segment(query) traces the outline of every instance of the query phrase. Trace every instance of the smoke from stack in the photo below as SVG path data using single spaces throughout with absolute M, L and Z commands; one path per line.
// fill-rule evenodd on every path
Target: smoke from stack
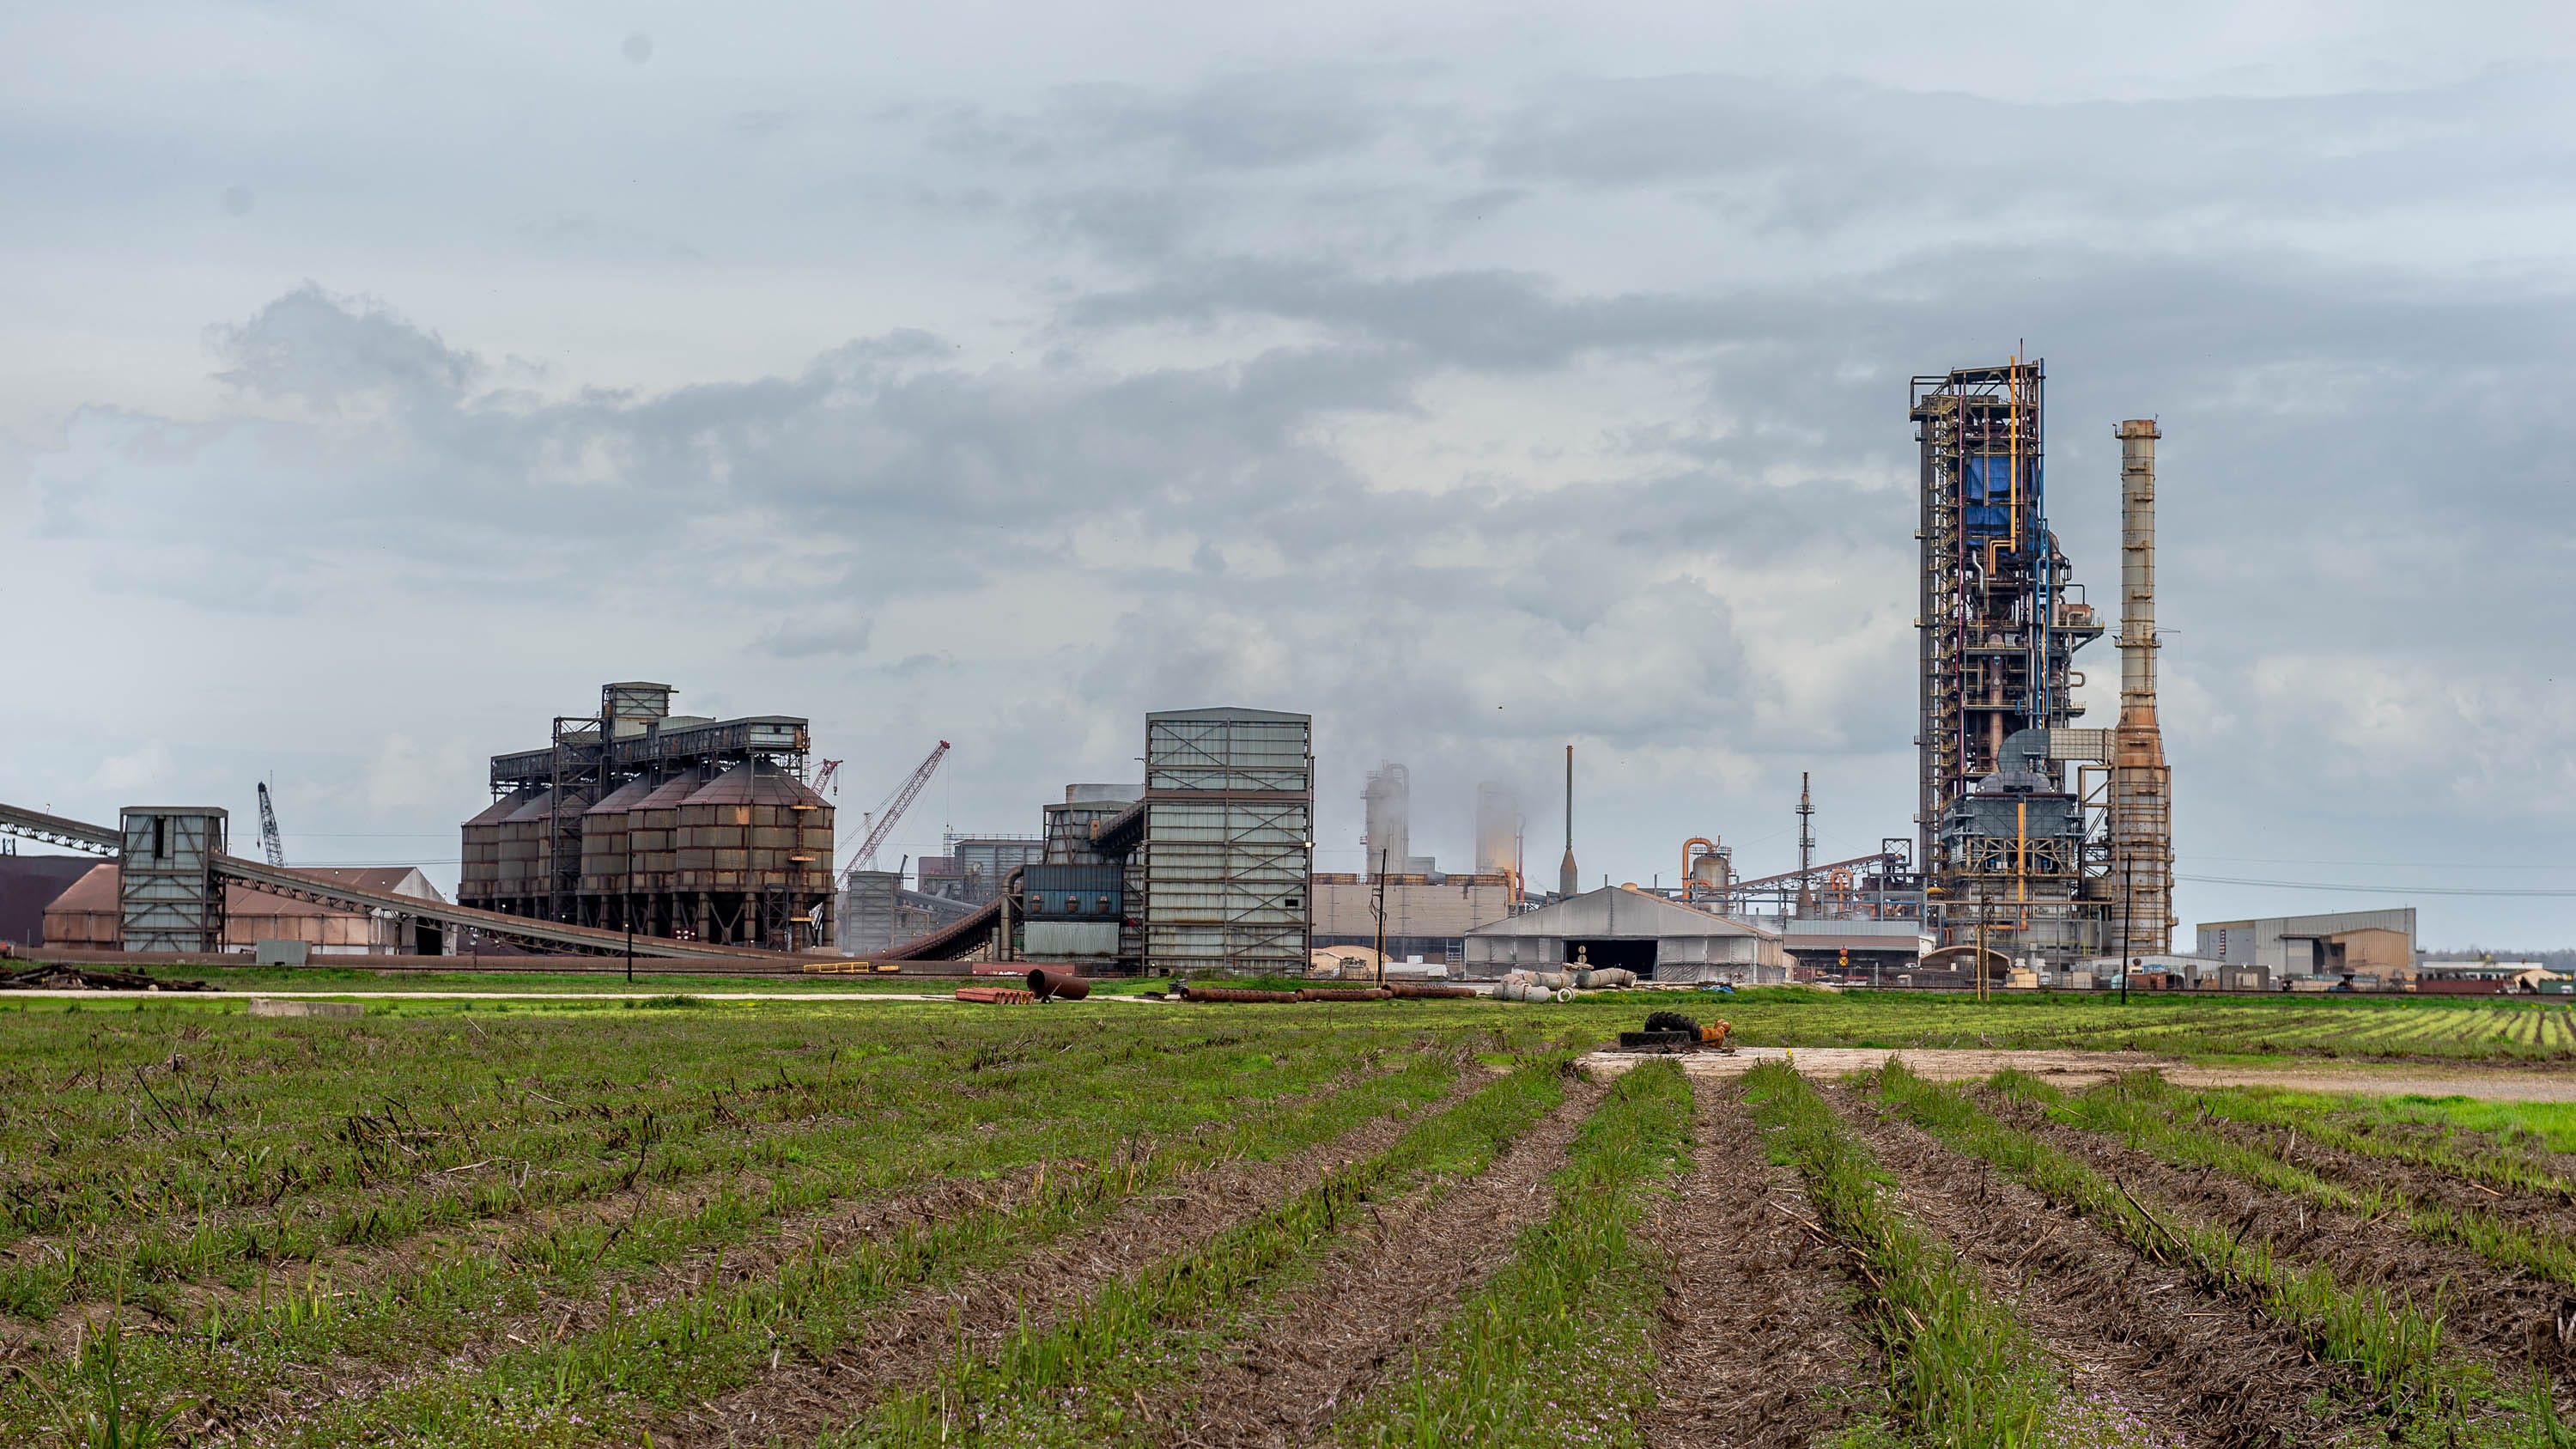
M 1516 791 L 1510 785 L 1488 781 L 1479 784 L 1477 796 L 1475 871 L 1486 874 L 1514 872 L 1519 869 L 1520 806 Z
M 1366 870 L 1368 875 L 1406 873 L 1410 856 L 1409 827 L 1410 798 L 1409 773 L 1404 765 L 1388 762 L 1369 774 L 1364 788 L 1364 845 L 1367 859 Z

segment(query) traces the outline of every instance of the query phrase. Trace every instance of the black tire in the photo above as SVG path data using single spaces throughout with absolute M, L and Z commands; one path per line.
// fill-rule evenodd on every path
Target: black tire
M 1647 1017 L 1644 1027 L 1647 1032 L 1670 1031 L 1686 1032 L 1695 1038 L 1700 1035 L 1701 1027 L 1695 1019 L 1677 1012 L 1667 1011 L 1656 1011 Z

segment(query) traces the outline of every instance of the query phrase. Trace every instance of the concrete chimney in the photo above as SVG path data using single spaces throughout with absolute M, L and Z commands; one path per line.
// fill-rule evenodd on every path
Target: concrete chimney
M 2162 748 L 2156 701 L 2155 548 L 2155 444 L 2162 433 L 2154 420 L 2128 420 L 2114 430 L 2122 449 L 2122 617 L 2117 641 L 2122 667 L 2120 715 L 2114 732 L 2110 807 L 2112 918 L 2119 954 L 2130 959 L 2163 953 L 2170 948 L 2172 917 L 2171 780 Z
M 1560 896 L 1568 898 L 1580 893 L 1580 880 L 1572 843 L 1573 775 L 1574 747 L 1569 743 L 1566 749 L 1565 817 L 1565 849 L 1560 868 Z

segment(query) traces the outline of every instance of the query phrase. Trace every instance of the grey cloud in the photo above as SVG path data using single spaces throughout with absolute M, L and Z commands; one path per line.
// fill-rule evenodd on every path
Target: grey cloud
M 1722 73 L 1592 81 L 1553 89 L 1497 121 L 1484 157 L 1494 176 L 1590 189 L 1716 184 L 1713 199 L 1767 224 L 1820 232 L 1899 215 L 2013 225 L 2051 207 L 2108 235 L 2209 209 L 2246 221 L 2391 212 L 2466 200 L 2515 200 L 2535 172 L 2565 172 L 2576 152 L 2566 138 L 2568 75 L 2556 70 L 2520 67 L 2424 89 L 2274 97 L 2012 102 L 1954 93 L 1900 91 L 1848 81 L 1799 82 Z M 2554 112 L 2562 124 L 2535 129 L 2531 117 Z
M 323 403 L 361 393 L 382 392 L 421 402 L 455 394 L 469 384 L 482 369 L 475 357 L 448 347 L 434 334 L 417 329 L 377 303 L 361 299 L 338 299 L 310 283 L 271 302 L 245 324 L 215 328 L 208 339 L 230 366 L 216 376 L 236 386 L 277 397 L 299 397 Z

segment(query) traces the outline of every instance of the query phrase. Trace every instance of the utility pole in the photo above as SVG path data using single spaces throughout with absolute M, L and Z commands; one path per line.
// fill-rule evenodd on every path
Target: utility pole
M 1808 772 L 1802 771 L 1800 800 L 1797 810 L 1799 821 L 1799 873 L 1795 912 L 1801 919 L 1816 915 L 1816 903 L 1813 886 L 1813 867 L 1814 841 L 1811 826 L 1813 811 Z
M 2130 917 L 2134 907 L 2134 863 L 2123 867 L 2123 887 L 2120 940 L 2118 944 L 2118 954 L 2121 964 L 2120 1002 L 2124 1007 L 2128 1000 L 2129 978 L 2134 970 L 2135 963 L 2130 957 Z
M 1987 938 L 1990 896 L 1990 884 L 1981 873 L 1979 879 L 1977 933 L 1975 960 L 1975 998 L 1982 1004 L 1986 998 L 1984 959 L 1988 949 Z
M 1386 874 L 1389 851 L 1381 850 L 1376 874 L 1374 906 L 1376 933 L 1376 981 L 1379 986 L 1385 985 L 1386 947 L 1385 904 Z
M 632 816 L 624 828 L 625 848 L 625 869 L 623 879 L 623 911 L 626 927 L 626 952 L 625 973 L 627 984 L 632 985 L 634 972 L 635 910 L 633 875 Z

